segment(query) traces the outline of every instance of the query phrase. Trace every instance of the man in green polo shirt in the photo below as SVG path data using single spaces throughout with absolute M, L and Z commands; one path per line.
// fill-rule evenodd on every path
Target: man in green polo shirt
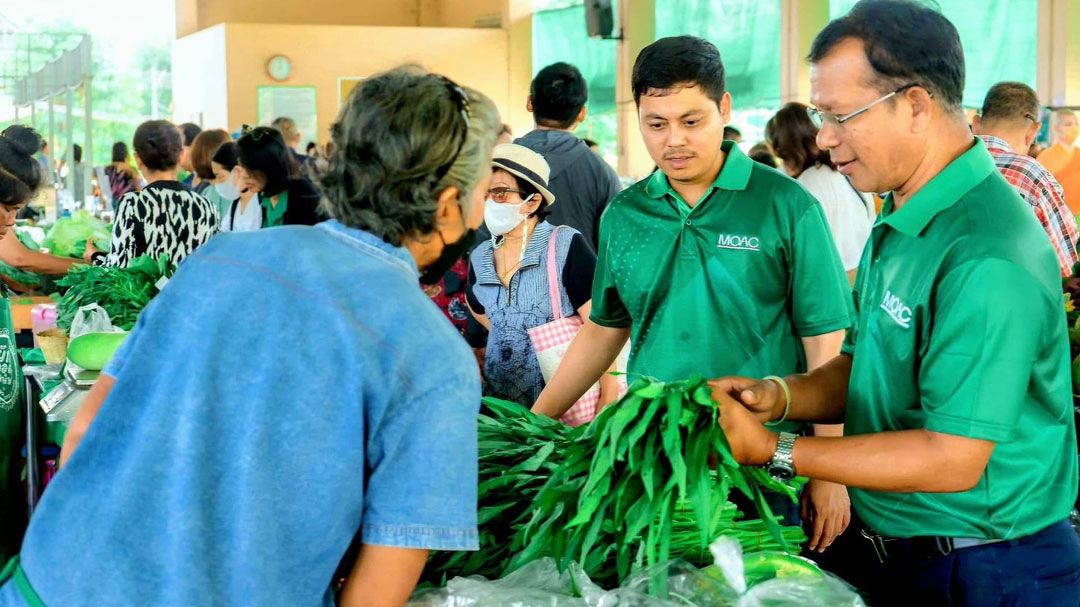
M 847 484 L 861 528 L 863 554 L 847 554 L 849 563 L 874 563 L 848 578 L 869 594 L 871 604 L 1074 607 L 1080 602 L 1080 541 L 1065 520 L 1077 494 L 1078 471 L 1068 344 L 1056 258 L 1037 221 L 998 171 L 981 141 L 972 136 L 963 114 L 964 56 L 956 28 L 938 12 L 906 0 L 868 0 L 824 28 L 810 52 L 812 116 L 821 126 L 817 142 L 860 191 L 890 192 L 863 257 L 856 284 L 858 322 L 849 330 L 841 356 L 807 375 L 792 375 L 785 382 L 727 378 L 713 382 L 723 424 L 741 463 L 767 465 L 776 476 L 795 474 Z M 776 436 L 759 422 L 784 418 L 812 422 L 846 421 L 844 438 Z
M 723 66 L 717 48 L 703 39 L 685 36 L 661 39 L 642 51 L 635 65 L 632 83 L 643 139 L 660 170 L 615 197 L 602 219 L 591 316 L 533 409 L 558 419 L 605 370 L 631 337 L 630 373 L 677 381 L 695 375 L 784 373 L 810 370 L 837 355 L 854 311 L 851 293 L 820 204 L 792 179 L 748 159 L 732 141 L 723 141 L 723 128 L 730 118 L 731 96 L 725 91 Z M 851 507 L 842 485 L 816 481 L 805 494 L 803 519 L 810 519 L 810 548 L 824 550 L 849 523 Z M 787 501 L 789 518 L 799 518 Z

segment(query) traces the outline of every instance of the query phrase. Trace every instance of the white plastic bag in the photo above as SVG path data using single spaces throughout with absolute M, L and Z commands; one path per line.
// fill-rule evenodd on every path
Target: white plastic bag
M 98 304 L 89 304 L 78 309 L 72 321 L 69 333 L 69 340 L 72 340 L 82 335 L 89 333 L 107 333 L 119 330 L 114 327 L 107 311 Z

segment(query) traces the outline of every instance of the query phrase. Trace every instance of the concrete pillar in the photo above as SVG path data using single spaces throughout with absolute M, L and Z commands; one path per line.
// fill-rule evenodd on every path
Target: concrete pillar
M 1041 101 L 1050 106 L 1080 105 L 1080 6 L 1073 0 L 1038 0 L 1037 70 L 1036 89 Z
M 74 135 L 74 119 L 73 110 L 75 103 L 75 94 L 74 89 L 69 88 L 67 92 L 66 109 L 66 125 L 67 135 L 66 144 L 69 148 L 75 142 Z M 65 186 L 69 192 L 74 192 L 75 175 L 74 171 L 69 170 L 66 179 Z M 60 209 L 57 207 L 57 217 L 60 217 Z
M 620 0 L 617 13 L 623 39 L 617 43 L 616 89 L 618 161 L 618 172 L 622 175 L 628 175 L 636 179 L 646 176 L 655 167 L 640 135 L 637 108 L 633 98 L 631 84 L 633 66 L 639 52 L 655 40 L 655 0 Z
M 781 103 L 797 101 L 809 104 L 810 94 L 809 65 L 806 59 L 813 41 L 817 34 L 827 25 L 829 16 L 829 0 L 782 0 L 781 55 Z
M 503 109 L 503 120 L 511 126 L 515 137 L 523 135 L 533 129 L 533 117 L 525 108 L 533 73 L 532 58 L 532 0 L 507 0 L 504 7 L 505 12 L 503 22 L 508 34 L 509 59 L 508 64 L 508 107 Z

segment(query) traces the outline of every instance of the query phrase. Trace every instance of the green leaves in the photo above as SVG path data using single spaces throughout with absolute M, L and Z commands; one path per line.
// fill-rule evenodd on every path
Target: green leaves
M 98 304 L 108 312 L 112 324 L 125 330 L 130 330 L 134 325 L 139 314 L 158 293 L 157 282 L 162 277 L 170 278 L 175 270 L 166 257 L 155 259 L 149 256 L 141 256 L 131 261 L 126 268 L 83 265 L 74 266 L 64 278 L 56 283 L 62 287 L 67 287 L 67 291 L 58 304 L 58 325 L 67 332 L 79 308 L 86 305 Z
M 436 583 L 449 577 L 480 574 L 490 578 L 500 577 L 539 557 L 552 556 L 565 567 L 576 560 L 591 578 L 602 585 L 613 586 L 640 570 L 679 556 L 699 565 L 711 563 L 708 545 L 720 535 L 733 535 L 748 547 L 792 548 L 805 539 L 800 528 L 782 528 L 764 501 L 763 489 L 783 491 L 794 497 L 794 490 L 772 479 L 761 468 L 744 469 L 735 462 L 717 419 L 718 412 L 705 379 L 696 377 L 683 382 L 664 383 L 642 377 L 632 384 L 626 397 L 603 411 L 590 425 L 573 430 L 547 418 L 537 417 L 520 405 L 492 399 L 484 399 L 485 410 L 479 418 L 481 555 L 462 558 L 450 553 L 434 553 L 425 576 Z M 729 487 L 735 487 L 752 499 L 763 519 L 742 521 L 727 497 Z

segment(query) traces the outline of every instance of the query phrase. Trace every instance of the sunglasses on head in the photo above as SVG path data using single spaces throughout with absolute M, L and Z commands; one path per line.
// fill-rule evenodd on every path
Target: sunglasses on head
M 255 127 L 246 124 L 241 127 L 241 135 L 251 137 L 255 142 L 270 134 L 275 130 L 271 127 L 265 127 L 261 126 Z

